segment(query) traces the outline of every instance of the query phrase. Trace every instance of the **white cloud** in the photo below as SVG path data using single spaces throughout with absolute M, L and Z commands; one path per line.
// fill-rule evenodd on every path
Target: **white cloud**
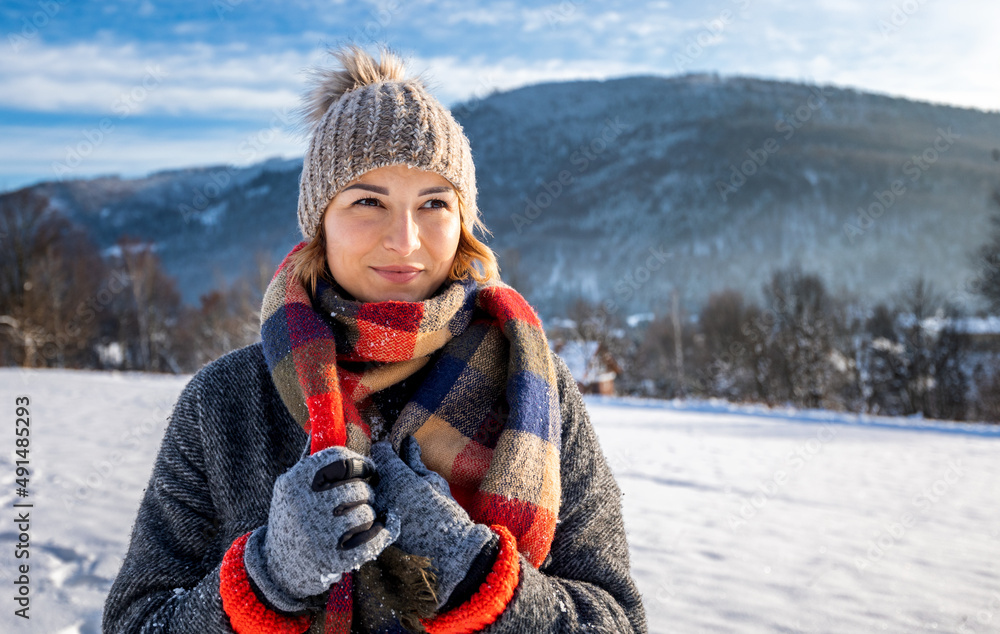
M 1000 41 L 993 32 L 1000 21 L 1000 5 L 977 1 L 947 4 L 926 2 L 905 4 L 920 8 L 908 14 L 900 13 L 903 2 L 870 4 L 835 0 L 790 6 L 783 3 L 758 0 L 746 16 L 726 30 L 726 41 L 697 60 L 698 69 L 798 81 L 809 80 L 920 100 L 993 110 L 1000 108 L 1000 86 L 995 78 L 1000 55 Z M 878 24 L 893 20 L 898 23 L 884 36 Z
M 549 81 L 565 81 L 585 79 L 600 79 L 635 74 L 662 73 L 658 64 L 638 65 L 634 63 L 604 59 L 571 60 L 553 59 L 528 61 L 516 58 L 506 58 L 499 60 L 487 60 L 481 56 L 473 58 L 448 57 L 414 58 L 411 65 L 415 72 L 426 70 L 431 80 L 429 88 L 444 104 L 451 104 L 471 98 L 482 98 L 494 90 L 507 90 L 527 85 Z
M 447 24 L 467 24 L 493 26 L 516 19 L 517 8 L 514 3 L 507 2 L 493 5 L 488 8 L 470 8 L 448 11 L 444 17 Z
M 572 24 L 578 24 L 586 21 L 588 17 L 571 3 L 558 3 L 536 8 L 522 8 L 521 13 L 522 30 L 526 33 L 532 33 L 543 29 L 564 28 Z
M 6 89 L 0 93 L 0 107 L 55 113 L 111 113 L 124 101 L 130 105 L 130 113 L 154 113 L 191 114 L 224 118 L 246 115 L 281 107 L 295 107 L 305 82 L 304 70 L 317 56 L 289 51 L 247 53 L 239 50 L 242 46 L 214 47 L 199 43 L 176 46 L 165 52 L 152 47 L 140 48 L 136 44 L 106 45 L 88 43 L 59 46 L 36 43 L 19 54 L 6 53 L 0 57 L 0 81 Z

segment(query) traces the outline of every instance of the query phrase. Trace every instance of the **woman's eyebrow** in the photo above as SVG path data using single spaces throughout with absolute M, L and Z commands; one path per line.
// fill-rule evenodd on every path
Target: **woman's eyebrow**
M 362 183 L 357 183 L 345 187 L 342 191 L 356 188 L 386 195 L 390 194 L 388 188 L 380 186 Z M 453 188 L 448 186 L 436 186 L 419 191 L 420 196 L 436 193 L 444 193 L 453 191 Z
M 356 188 L 374 192 L 386 195 L 390 194 L 388 188 L 383 187 L 375 185 L 366 184 L 362 183 L 356 183 L 358 184 L 353 184 L 346 187 L 341 191 L 344 191 Z
M 427 188 L 419 192 L 421 196 L 434 193 L 442 193 L 454 191 L 452 187 L 444 186 L 437 186 L 435 187 Z

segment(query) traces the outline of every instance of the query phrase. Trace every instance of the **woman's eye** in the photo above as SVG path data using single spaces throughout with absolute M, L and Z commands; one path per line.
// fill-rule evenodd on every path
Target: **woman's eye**
M 358 206 L 367 206 L 371 207 L 382 206 L 382 203 L 380 199 L 373 197 L 368 197 L 354 201 L 353 205 Z M 448 209 L 449 205 L 446 201 L 439 199 L 432 199 L 425 202 L 422 206 L 422 208 L 444 209 Z

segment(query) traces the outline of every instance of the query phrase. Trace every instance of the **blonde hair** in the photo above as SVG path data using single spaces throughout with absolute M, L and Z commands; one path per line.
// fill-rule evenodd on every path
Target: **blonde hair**
M 492 235 L 478 216 L 474 218 L 471 230 L 464 221 L 465 205 L 459 194 L 458 203 L 460 214 L 460 235 L 455 258 L 447 280 L 456 280 L 470 276 L 478 282 L 485 284 L 500 279 L 500 269 L 495 253 L 475 236 L 473 231 L 477 230 L 482 233 Z M 314 296 L 318 279 L 322 278 L 328 282 L 334 282 L 326 257 L 326 242 L 324 222 L 321 218 L 314 235 L 306 246 L 293 254 L 291 263 L 293 273 L 299 280 Z M 476 269 L 477 262 L 482 270 Z

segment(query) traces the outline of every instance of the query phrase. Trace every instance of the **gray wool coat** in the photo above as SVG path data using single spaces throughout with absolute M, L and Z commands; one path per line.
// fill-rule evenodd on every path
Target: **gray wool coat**
M 103 618 L 104 633 L 225 633 L 234 632 L 223 609 L 219 589 L 219 572 L 223 555 L 235 539 L 267 523 L 273 482 L 299 458 L 308 436 L 289 414 L 274 386 L 259 343 L 234 351 L 203 367 L 184 388 L 174 408 L 133 528 L 129 549 L 105 603 Z M 561 480 L 563 489 L 558 523 L 549 558 L 537 571 L 521 557 L 521 578 L 512 600 L 498 620 L 484 631 L 493 634 L 577 632 L 644 633 L 648 630 L 640 595 L 632 579 L 618 487 L 603 456 L 576 384 L 562 359 L 553 353 L 562 415 Z

